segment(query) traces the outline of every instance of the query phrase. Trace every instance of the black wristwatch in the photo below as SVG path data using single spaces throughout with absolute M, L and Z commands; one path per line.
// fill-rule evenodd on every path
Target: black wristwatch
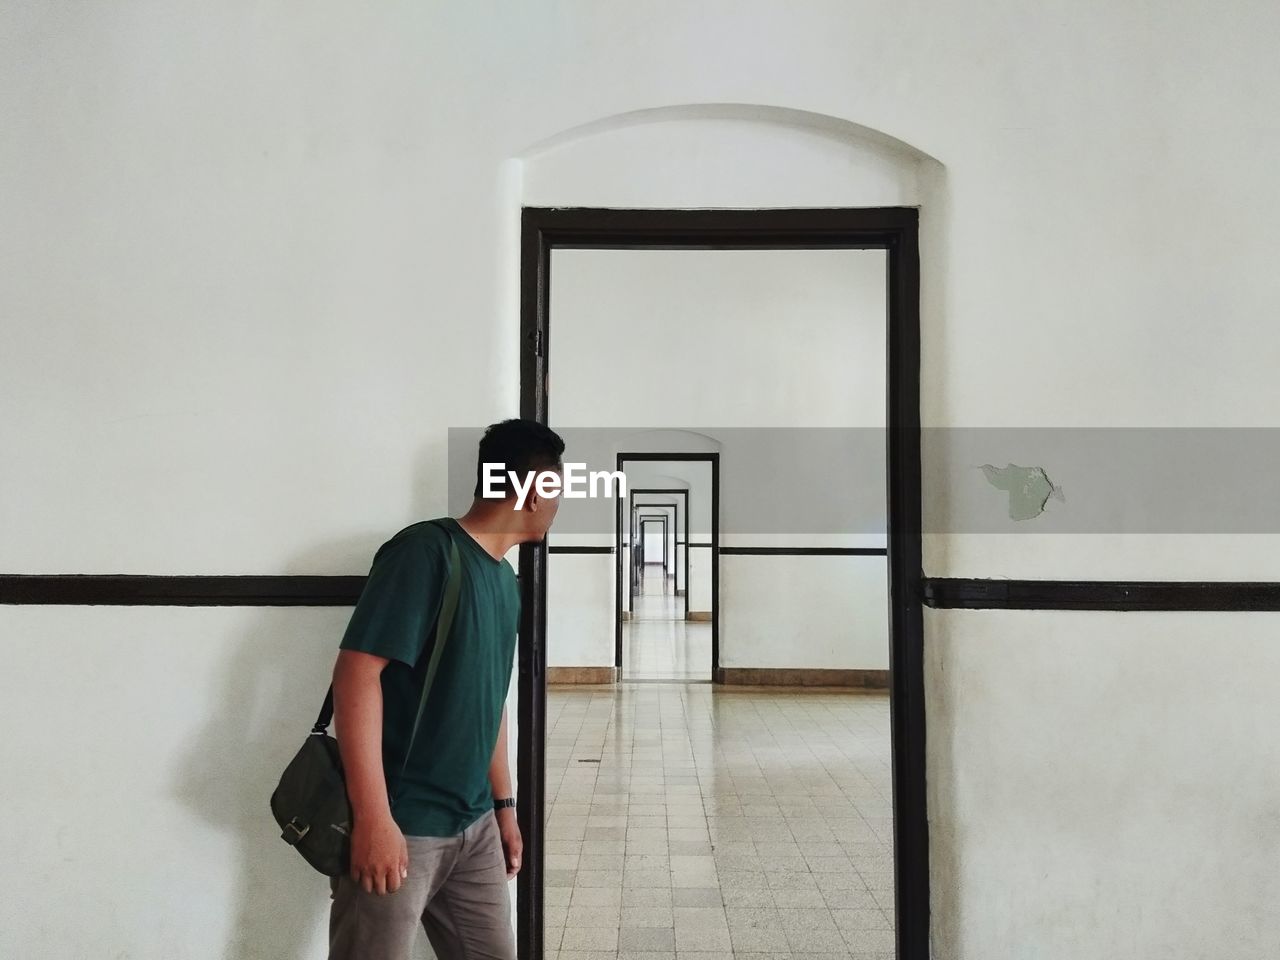
M 494 807 L 495 811 L 507 808 L 516 808 L 516 800 L 513 798 L 494 799 Z

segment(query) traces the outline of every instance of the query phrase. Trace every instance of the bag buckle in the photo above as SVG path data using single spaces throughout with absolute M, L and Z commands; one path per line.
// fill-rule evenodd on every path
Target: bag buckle
M 284 825 L 284 829 L 282 833 L 282 838 L 291 845 L 293 845 L 300 841 L 310 830 L 310 825 L 299 827 L 296 822 L 298 817 L 294 816 L 289 822 Z M 294 835 L 290 837 L 290 830 Z

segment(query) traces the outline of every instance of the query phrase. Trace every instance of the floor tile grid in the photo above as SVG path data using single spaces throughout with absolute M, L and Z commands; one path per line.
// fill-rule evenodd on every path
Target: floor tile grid
M 548 828 L 547 950 L 570 960 L 589 954 L 696 954 L 701 952 L 870 955 L 892 949 L 892 878 L 888 839 L 876 822 L 887 809 L 887 760 L 868 751 L 874 730 L 887 732 L 885 704 L 839 695 L 720 695 L 695 687 L 622 686 L 616 692 L 556 693 L 549 704 L 548 795 L 552 799 Z
M 684 620 L 684 599 L 676 595 L 671 580 L 655 570 L 646 570 L 641 586 L 641 592 L 636 595 L 632 619 L 623 622 L 623 675 L 630 680 L 664 680 L 709 681 L 711 677 L 711 623 Z

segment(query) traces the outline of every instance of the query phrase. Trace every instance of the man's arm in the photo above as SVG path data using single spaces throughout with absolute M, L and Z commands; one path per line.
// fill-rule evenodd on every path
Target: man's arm
M 513 797 L 508 757 L 508 737 L 507 710 L 504 705 L 496 747 L 489 767 L 489 778 L 495 800 Z M 508 879 L 514 878 L 520 869 L 522 854 L 522 840 L 515 809 L 507 807 L 496 812 L 506 860 Z
M 381 673 L 389 661 L 385 657 L 346 649 L 339 651 L 333 677 L 335 731 L 353 814 L 350 874 L 367 892 L 386 893 L 396 891 L 407 874 L 408 858 L 406 841 L 391 815 L 382 760 L 382 715 Z

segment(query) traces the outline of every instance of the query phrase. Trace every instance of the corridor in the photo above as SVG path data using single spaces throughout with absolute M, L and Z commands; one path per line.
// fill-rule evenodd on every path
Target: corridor
M 623 677 L 631 680 L 711 681 L 711 623 L 704 621 L 685 621 L 682 614 L 683 598 L 675 594 L 669 578 L 664 576 L 660 568 L 645 570 L 634 604 L 632 619 L 623 622 Z
M 888 697 L 876 693 L 737 690 L 704 685 L 654 684 L 555 688 L 548 694 L 546 951 L 550 960 L 729 960 L 733 957 L 795 956 L 886 960 L 893 956 L 893 886 Z

